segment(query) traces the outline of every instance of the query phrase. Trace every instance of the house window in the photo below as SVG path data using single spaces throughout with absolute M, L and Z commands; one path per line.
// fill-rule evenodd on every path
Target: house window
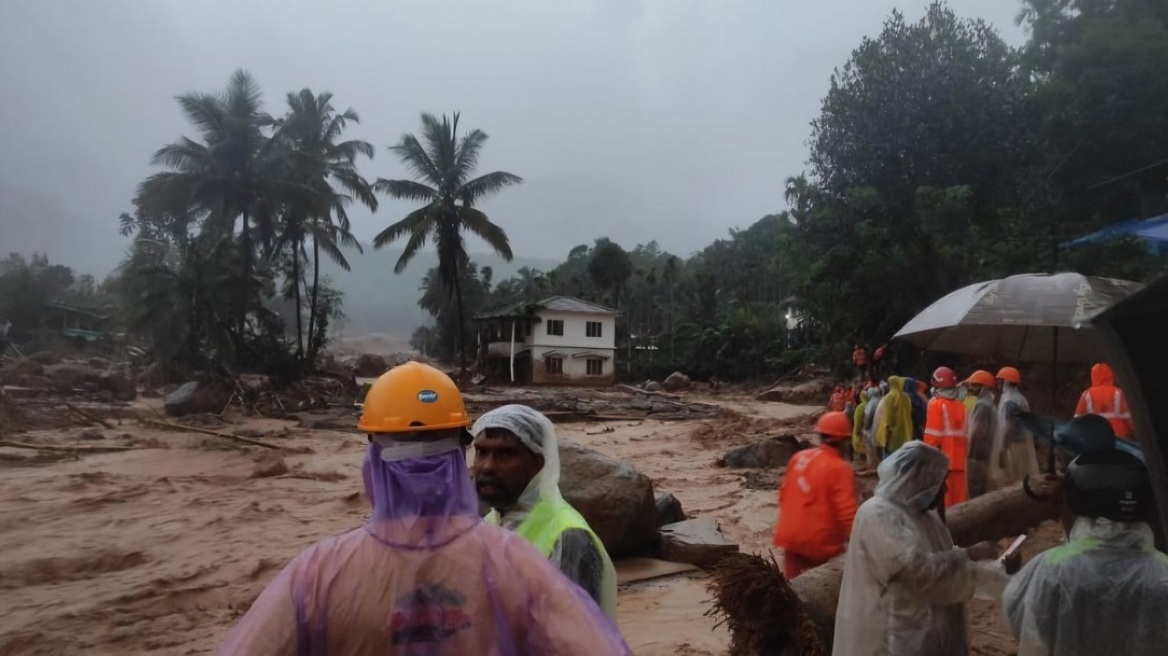
M 549 375 L 563 375 L 563 359 L 559 357 L 550 357 L 546 358 L 545 367 L 546 373 Z
M 590 321 L 586 323 L 586 336 L 590 338 L 598 338 L 602 337 L 602 323 L 598 322 Z
M 590 358 L 586 360 L 587 371 L 587 375 L 592 376 L 599 376 L 603 375 L 603 360 L 596 358 Z
M 563 336 L 564 332 L 564 324 L 563 320 L 547 320 L 547 335 L 558 336 Z

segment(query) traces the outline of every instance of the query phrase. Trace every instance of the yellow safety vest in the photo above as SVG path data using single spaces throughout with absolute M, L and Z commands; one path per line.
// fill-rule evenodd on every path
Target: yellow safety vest
M 531 508 L 524 520 L 516 527 L 515 532 L 533 545 L 546 557 L 550 558 L 556 543 L 563 532 L 570 529 L 580 529 L 586 531 L 591 537 L 601 557 L 603 570 L 600 592 L 600 607 L 609 618 L 616 622 L 617 591 L 616 574 L 615 569 L 601 541 L 591 529 L 581 514 L 565 501 L 553 502 L 542 499 Z M 493 510 L 483 519 L 489 523 L 498 525 L 502 522 L 497 512 Z

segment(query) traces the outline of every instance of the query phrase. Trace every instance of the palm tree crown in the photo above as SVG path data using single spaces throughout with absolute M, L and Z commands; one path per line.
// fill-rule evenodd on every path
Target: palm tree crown
M 459 113 L 439 119 L 428 113 L 422 115 L 423 128 L 420 139 L 412 134 L 406 134 L 390 150 L 397 154 L 414 176 L 414 180 L 396 180 L 378 179 L 373 188 L 397 199 L 423 202 L 423 206 L 385 229 L 374 238 L 374 247 L 379 248 L 408 235 L 407 242 L 395 266 L 395 273 L 401 273 L 430 238 L 434 241 L 439 257 L 439 274 L 443 287 L 456 298 L 462 330 L 460 348 L 462 367 L 466 368 L 466 343 L 459 273 L 468 260 L 462 231 L 469 231 L 484 239 L 504 260 L 511 261 L 512 255 L 509 240 L 504 230 L 474 206 L 479 200 L 508 186 L 523 182 L 519 176 L 503 171 L 492 172 L 473 178 L 481 150 L 489 136 L 477 128 L 458 138 Z

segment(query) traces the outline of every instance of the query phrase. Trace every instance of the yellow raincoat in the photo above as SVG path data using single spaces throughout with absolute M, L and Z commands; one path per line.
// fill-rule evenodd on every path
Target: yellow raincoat
M 913 435 L 912 412 L 911 400 L 905 391 L 906 378 L 898 376 L 888 377 L 889 391 L 881 400 L 882 409 L 876 431 L 875 442 L 888 453 L 894 452 L 906 443 L 911 440 Z

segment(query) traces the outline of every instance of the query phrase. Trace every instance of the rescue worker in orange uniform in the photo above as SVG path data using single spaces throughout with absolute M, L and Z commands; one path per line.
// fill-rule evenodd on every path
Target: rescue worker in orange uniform
M 1087 414 L 1097 414 L 1109 420 L 1117 438 L 1132 440 L 1132 422 L 1129 408 L 1122 390 L 1114 384 L 1114 374 L 1110 366 L 1104 363 L 1096 363 L 1091 370 L 1091 387 L 1082 393 L 1075 414 L 1076 418 Z
M 841 385 L 837 385 L 834 389 L 828 403 L 827 409 L 832 412 L 843 412 L 845 409 L 847 401 L 844 389 Z
M 789 581 L 806 570 L 820 565 L 843 553 L 850 538 L 852 525 L 857 508 L 855 473 L 843 456 L 852 435 L 851 421 L 842 412 L 828 412 L 819 418 L 815 429 L 823 441 L 817 448 L 801 450 L 791 458 L 779 494 L 779 518 L 772 543 L 784 550 L 784 573 Z
M 853 363 L 857 370 L 859 376 L 861 380 L 868 377 L 868 353 L 866 348 L 860 343 L 856 343 L 852 355 Z
M 933 373 L 932 386 L 937 389 L 936 396 L 928 403 L 924 440 L 928 444 L 940 450 L 948 457 L 950 466 L 945 497 L 945 508 L 969 500 L 966 475 L 968 440 L 966 422 L 966 409 L 964 403 L 958 399 L 957 378 L 955 372 L 947 367 L 940 367 Z

